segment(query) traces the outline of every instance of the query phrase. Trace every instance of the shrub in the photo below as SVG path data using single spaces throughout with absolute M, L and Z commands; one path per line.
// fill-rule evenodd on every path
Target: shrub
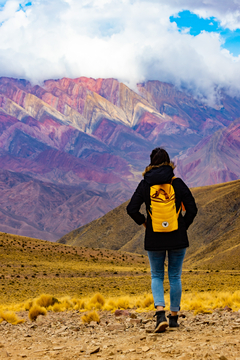
M 152 294 L 148 294 L 145 298 L 142 303 L 142 307 L 145 308 L 146 308 L 152 305 L 153 303 L 154 305 L 154 302 Z
M 60 303 L 55 303 L 50 309 L 55 312 L 62 312 L 66 310 L 66 308 Z
M 7 321 L 9 323 L 14 324 L 12 325 L 17 325 L 17 324 L 25 322 L 25 320 L 24 319 L 20 319 L 14 312 L 10 311 L 6 312 L 0 312 L 0 319 Z
M 76 298 L 72 299 L 74 306 L 74 310 L 81 310 L 85 309 L 85 301 L 81 299 L 74 299 Z
M 56 303 L 59 303 L 58 299 L 54 297 L 51 295 L 46 294 L 42 294 L 37 300 L 36 298 L 36 304 L 42 307 L 49 308 L 47 307 L 52 306 Z
M 61 304 L 67 309 L 73 309 L 74 305 L 74 304 L 69 296 L 65 296 L 67 297 L 61 298 Z
M 36 304 L 32 306 L 29 311 L 29 318 L 31 321 L 35 321 L 39 315 L 46 315 L 47 313 L 47 309 L 46 311 L 45 307 L 42 307 Z
M 127 297 L 122 297 L 117 300 L 117 304 L 116 304 L 118 309 L 128 309 L 129 307 L 129 297 L 125 296 Z
M 103 296 L 99 293 L 97 293 L 90 299 L 90 303 L 94 305 L 98 308 L 102 308 L 100 307 L 104 306 L 105 302 L 105 300 Z
M 24 310 L 26 310 L 26 311 L 30 310 L 31 306 L 32 308 L 33 302 L 32 300 L 27 300 L 24 304 Z
M 94 321 L 98 323 L 100 322 L 100 318 L 97 312 L 95 311 L 96 310 L 92 311 L 82 316 L 81 319 L 84 323 L 91 323 L 89 322 Z

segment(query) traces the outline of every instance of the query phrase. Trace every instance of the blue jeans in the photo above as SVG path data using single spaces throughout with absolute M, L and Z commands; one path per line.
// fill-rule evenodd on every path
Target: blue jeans
M 170 311 L 179 311 L 182 291 L 181 277 L 182 271 L 182 266 L 186 251 L 186 248 L 182 249 L 174 250 L 168 250 L 168 275 L 170 286 Z M 151 284 L 155 307 L 160 306 L 165 307 L 163 282 L 164 280 L 164 265 L 167 249 L 162 251 L 148 251 L 148 255 L 151 269 L 151 277 L 152 281 Z

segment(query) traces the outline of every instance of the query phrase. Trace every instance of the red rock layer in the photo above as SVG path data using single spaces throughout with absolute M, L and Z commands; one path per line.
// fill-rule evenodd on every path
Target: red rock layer
M 149 162 L 149 154 L 154 146 L 164 146 L 172 156 L 182 154 L 177 161 L 179 174 L 190 184 L 196 186 L 239 178 L 239 130 L 236 119 L 240 110 L 240 100 L 222 94 L 222 106 L 217 109 L 207 106 L 169 84 L 153 81 L 139 84 L 136 92 L 114 79 L 94 79 L 82 77 L 77 79 L 46 80 L 42 86 L 33 86 L 26 80 L 0 78 L 0 155 L 1 177 L 0 190 L 1 206 L 0 223 L 2 229 L 24 235 L 35 236 L 53 240 L 78 227 L 100 216 L 129 198 L 141 176 L 141 172 Z

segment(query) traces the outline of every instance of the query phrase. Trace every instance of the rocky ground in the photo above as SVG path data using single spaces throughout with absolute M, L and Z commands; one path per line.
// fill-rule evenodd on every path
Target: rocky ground
M 71 312 L 57 313 L 48 312 L 47 316 L 39 316 L 35 323 L 28 320 L 24 323 L 15 326 L 5 322 L 0 323 L 0 359 L 19 359 L 24 358 L 33 360 L 38 359 L 46 360 L 55 358 L 60 360 L 81 359 L 99 359 L 128 360 L 151 359 L 155 360 L 175 358 L 183 360 L 198 359 L 240 360 L 240 311 L 234 312 L 229 309 L 216 310 L 211 314 L 199 314 L 195 316 L 190 312 L 182 312 L 179 319 L 180 327 L 176 330 L 167 329 L 164 333 L 158 334 L 152 333 L 155 323 L 154 312 L 142 313 L 123 311 L 118 311 L 114 314 L 107 312 L 100 312 L 100 323 L 82 324 L 81 319 L 82 313 L 75 311 Z M 27 313 L 23 312 L 18 315 L 27 319 Z

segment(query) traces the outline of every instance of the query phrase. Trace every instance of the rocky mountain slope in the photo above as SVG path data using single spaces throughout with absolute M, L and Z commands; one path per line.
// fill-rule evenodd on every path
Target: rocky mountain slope
M 2 231 L 50 240 L 55 240 L 72 230 L 97 218 L 129 199 L 145 167 L 149 161 L 149 154 L 154 146 L 164 146 L 172 156 L 181 156 L 177 160 L 180 173 L 196 186 L 240 178 L 238 162 L 239 154 L 239 138 L 237 118 L 240 111 L 240 100 L 230 97 L 223 93 L 221 106 L 213 108 L 207 106 L 169 84 L 153 81 L 138 85 L 135 91 L 114 79 L 94 79 L 81 77 L 77 79 L 46 80 L 42 86 L 33 86 L 28 81 L 0 77 L 0 226 Z M 223 164 L 201 161 L 201 176 L 197 176 L 194 169 L 199 162 L 199 158 L 204 158 L 210 146 L 205 145 L 211 140 L 213 148 L 219 148 L 227 155 L 222 158 Z M 194 148 L 199 143 L 199 152 Z
M 240 269 L 240 180 L 227 183 L 191 189 L 199 210 L 196 218 L 188 231 L 190 244 L 187 254 L 185 265 L 189 267 L 193 266 L 201 269 Z M 108 213 L 101 218 L 94 221 L 67 234 L 59 240 L 60 243 L 77 246 L 82 246 L 112 249 L 133 252 L 144 254 L 144 228 L 135 224 L 131 218 L 126 213 L 127 202 Z
M 240 179 L 240 118 L 238 118 L 226 128 L 218 130 L 213 134 L 205 138 L 196 145 L 196 146 L 189 149 L 181 155 L 177 157 L 175 162 L 177 166 L 176 170 L 176 174 L 185 180 L 191 187 L 199 186 L 200 184 L 208 184 L 208 185 Z

